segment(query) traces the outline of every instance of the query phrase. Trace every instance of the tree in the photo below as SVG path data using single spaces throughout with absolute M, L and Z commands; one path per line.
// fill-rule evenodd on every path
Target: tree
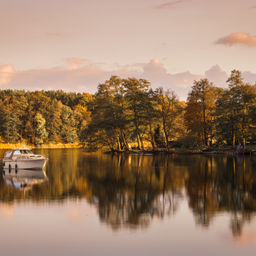
M 63 104 L 61 103 L 62 102 L 55 99 L 53 99 L 49 107 L 48 113 L 46 121 L 46 126 L 48 134 L 48 138 L 50 142 L 62 142 L 61 132 L 62 124 L 62 117 L 61 119 Z
M 125 96 L 125 98 L 129 112 L 128 113 L 128 119 L 133 123 L 134 127 L 134 133 L 137 139 L 138 147 L 140 149 L 144 150 L 143 137 L 143 135 L 147 126 L 147 118 L 148 108 L 146 102 L 148 103 L 149 101 L 148 96 L 149 98 L 149 85 L 150 85 L 149 81 L 148 81 L 144 79 L 128 78 L 123 80 L 123 84 Z
M 152 90 L 150 89 L 147 94 L 147 97 L 145 97 L 145 102 L 144 100 L 146 115 L 147 119 L 146 117 L 144 124 L 147 127 L 145 137 L 148 141 L 150 141 L 152 148 L 154 151 L 157 150 L 158 144 L 156 140 L 155 131 L 156 128 L 159 123 L 159 118 L 157 106 L 158 102 L 157 101 L 157 97 L 156 93 Z
M 0 132 L 2 133 L 2 137 L 4 138 L 6 142 L 9 142 L 14 143 L 19 141 L 22 137 L 24 129 L 24 120 L 26 115 L 27 101 L 25 97 L 21 94 L 14 95 L 14 92 L 13 95 L 7 96 L 4 97 L 3 101 L 1 101 L 0 106 L 0 118 L 1 116 Z
M 61 130 L 60 134 L 64 143 L 73 143 L 77 141 L 76 121 L 73 115 L 73 112 L 71 108 L 65 105 L 64 104 L 62 108 L 61 119 L 62 121 Z
M 123 149 L 127 150 L 129 149 L 127 140 L 126 131 L 128 122 L 127 118 L 126 109 L 127 111 L 126 104 L 124 97 L 124 92 L 122 84 L 122 79 L 116 76 L 112 76 L 111 78 L 98 86 L 98 91 L 95 96 L 94 100 L 91 104 L 91 121 L 88 127 L 86 137 L 87 137 L 87 141 L 94 145 L 98 144 L 98 146 L 108 146 L 112 150 L 117 150 L 119 151 Z
M 221 137 L 223 141 L 226 139 L 232 143 L 234 149 L 237 142 L 242 143 L 245 148 L 246 139 L 247 140 L 251 139 L 254 133 L 255 129 L 255 119 L 256 97 L 256 87 L 249 84 L 245 84 L 241 76 L 241 72 L 237 70 L 233 70 L 230 76 L 227 81 L 229 88 L 222 93 L 221 96 L 217 101 L 217 107 L 216 111 L 219 137 Z
M 82 141 L 82 137 L 83 131 L 87 128 L 89 123 L 91 119 L 91 114 L 88 110 L 86 106 L 83 106 L 79 104 L 75 106 L 74 106 L 73 110 L 75 121 L 76 119 L 77 127 L 77 133 L 80 140 L 81 141 Z
M 48 135 L 46 130 L 45 125 L 46 122 L 42 115 L 40 113 L 36 113 L 34 123 L 35 136 L 34 143 L 36 145 L 44 143 Z
M 185 120 L 189 134 L 197 137 L 201 139 L 202 143 L 207 146 L 212 142 L 213 133 L 214 115 L 216 96 L 216 91 L 212 83 L 209 82 L 208 79 L 202 79 L 198 81 L 195 81 L 191 91 L 188 96 L 187 101 L 187 105 L 185 113 Z
M 182 108 L 174 92 L 167 90 L 165 93 L 162 88 L 158 88 L 156 91 L 156 95 L 158 104 L 157 109 L 158 107 L 158 115 L 160 118 L 163 129 L 165 140 L 165 145 L 168 151 L 169 149 L 169 143 L 170 137 L 175 138 L 175 135 L 179 126 L 177 122 L 178 118 L 181 114 L 182 110 Z

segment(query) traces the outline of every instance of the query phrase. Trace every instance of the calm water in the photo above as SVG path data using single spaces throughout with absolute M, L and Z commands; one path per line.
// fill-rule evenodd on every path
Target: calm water
M 44 171 L 21 171 L 2 174 L 0 181 L 0 255 L 7 255 L 119 255 L 255 255 L 256 246 L 256 157 L 237 158 L 218 156 L 155 156 L 147 155 L 143 156 L 131 155 L 114 156 L 102 154 L 90 154 L 76 150 L 40 150 L 36 152 L 48 156 L 49 160 Z

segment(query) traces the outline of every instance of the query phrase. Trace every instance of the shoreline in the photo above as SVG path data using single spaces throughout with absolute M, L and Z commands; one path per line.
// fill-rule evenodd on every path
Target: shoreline
M 136 150 L 122 151 L 114 150 L 115 151 L 107 150 L 97 150 L 107 154 L 117 154 L 150 155 L 165 154 L 172 155 L 170 154 L 183 155 L 192 155 L 196 154 L 207 155 L 228 155 L 232 156 L 239 155 L 256 155 L 256 149 L 246 150 L 238 152 L 234 150 L 230 149 L 215 149 L 209 150 L 191 149 L 187 149 L 171 149 L 168 151 L 164 149 L 156 150 L 149 149 L 147 150 Z M 23 147 L 34 149 L 77 149 L 81 148 L 87 150 L 82 143 L 69 143 L 65 144 L 61 143 L 50 143 L 38 145 L 29 145 L 22 143 L 0 143 L 0 150 L 19 148 L 25 148 Z M 96 151 L 91 151 L 87 149 L 89 153 L 90 152 L 98 152 Z
M 22 148 L 27 147 L 25 148 L 38 149 L 56 149 L 73 148 L 83 148 L 83 145 L 81 144 L 73 144 L 69 143 L 65 144 L 61 143 L 52 143 L 37 145 L 29 145 L 22 143 L 18 143 L 14 144 L 10 143 L 0 143 L 0 149 L 7 149 Z
M 166 154 L 171 155 L 169 154 L 184 155 L 192 155 L 196 154 L 205 155 L 228 155 L 232 156 L 241 155 L 250 155 L 248 156 L 256 155 L 256 150 L 247 150 L 238 152 L 234 150 L 213 150 L 209 151 L 195 150 L 187 150 L 183 149 L 185 150 L 172 150 L 168 151 L 164 150 L 158 150 L 154 151 L 150 150 L 143 150 L 119 151 L 106 151 L 103 153 L 108 154 L 125 154 L 144 155 L 149 155 Z

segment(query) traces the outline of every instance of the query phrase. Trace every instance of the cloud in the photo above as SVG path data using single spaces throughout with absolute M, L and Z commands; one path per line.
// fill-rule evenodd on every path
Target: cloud
M 66 60 L 68 64 L 70 70 L 71 69 L 75 69 L 79 68 L 82 64 L 84 64 L 86 60 L 82 58 L 76 58 L 72 57 L 74 58 L 67 58 Z
M 246 71 L 242 73 L 242 77 L 243 77 L 245 82 L 247 82 L 251 84 L 255 84 L 256 86 L 256 74 L 249 71 Z
M 216 41 L 215 43 L 217 44 L 221 44 L 229 46 L 237 45 L 236 44 L 249 46 L 251 47 L 256 46 L 256 34 L 255 36 L 251 35 L 248 33 L 233 33 L 229 35 L 221 38 Z
M 0 65 L 0 86 L 2 85 L 6 85 L 11 81 L 12 77 L 14 74 L 14 69 L 12 65 Z
M 228 74 L 217 65 L 213 66 L 203 74 L 194 74 L 188 71 L 177 73 L 170 73 L 165 67 L 162 61 L 158 59 L 153 59 L 146 63 L 136 63 L 131 65 L 121 66 L 119 65 L 111 70 L 104 69 L 102 64 L 91 63 L 87 60 L 82 58 L 69 58 L 65 60 L 65 64 L 55 67 L 44 69 L 35 69 L 16 71 L 12 65 L 0 65 L 0 88 L 3 89 L 47 90 L 59 90 L 81 92 L 88 92 L 92 93 L 96 92 L 98 84 L 103 82 L 108 79 L 114 74 L 123 78 L 133 77 L 146 79 L 150 81 L 153 88 L 162 87 L 166 90 L 169 89 L 174 91 L 181 99 L 185 100 L 189 91 L 194 81 L 205 77 L 218 86 L 226 86 L 225 80 L 227 80 Z M 255 83 L 256 79 L 256 74 L 248 71 L 241 73 L 246 82 Z
M 13 67 L 8 65 L 3 67 L 8 67 L 9 71 L 13 71 L 9 77 L 3 76 L 1 86 L 2 89 L 9 89 L 42 90 L 40 89 L 49 90 L 63 89 L 65 91 L 89 92 L 94 93 L 97 89 L 98 84 L 108 79 L 112 75 L 117 75 L 124 78 L 132 77 L 148 79 L 152 84 L 152 88 L 161 87 L 173 90 L 182 97 L 186 97 L 188 91 L 194 80 L 201 78 L 203 76 L 191 74 L 190 71 L 173 74 L 169 74 L 161 61 L 157 59 L 153 59 L 147 63 L 138 63 L 127 66 L 119 66 L 118 68 L 111 70 L 106 70 L 99 64 L 91 64 L 83 58 L 68 58 L 66 61 L 66 65 L 44 69 L 34 69 L 22 71 L 14 71 Z
M 221 69 L 219 65 L 214 65 L 216 66 L 212 66 L 210 69 L 205 72 L 205 77 L 207 78 L 217 86 L 223 87 L 227 87 L 227 83 L 226 82 L 228 78 L 229 74 L 223 70 Z M 255 73 L 248 71 L 243 71 L 241 75 L 244 81 L 244 82 L 249 83 L 253 85 L 256 84 L 256 73 Z
M 174 1 L 168 2 L 158 5 L 155 6 L 156 9 L 169 9 L 175 7 L 175 6 L 187 1 L 188 0 L 178 0 Z
M 205 77 L 209 79 L 209 81 L 214 81 L 214 83 L 218 86 L 225 86 L 226 80 L 227 82 L 228 77 L 227 73 L 221 69 L 219 65 L 215 65 L 205 72 Z
M 13 76 L 11 81 L 6 85 L 0 87 L 5 88 L 19 89 L 32 90 L 54 90 L 61 89 L 65 91 L 78 91 L 80 92 L 85 91 L 93 93 L 96 90 L 98 83 L 102 82 L 109 78 L 111 74 L 100 67 L 96 65 L 90 64 L 82 65 L 71 61 L 67 65 L 61 66 L 45 69 L 39 69 L 20 71 L 15 72 Z
M 179 73 L 172 74 L 168 72 L 161 61 L 157 59 L 153 59 L 148 63 L 142 64 L 140 65 L 142 69 L 142 70 L 139 75 L 143 78 L 147 79 L 147 80 L 151 81 L 153 89 L 154 88 L 158 87 L 162 87 L 165 89 L 170 89 L 174 91 L 180 96 L 184 98 L 187 94 L 189 89 L 193 83 L 193 81 L 202 78 L 202 76 L 200 75 L 192 74 L 188 71 Z

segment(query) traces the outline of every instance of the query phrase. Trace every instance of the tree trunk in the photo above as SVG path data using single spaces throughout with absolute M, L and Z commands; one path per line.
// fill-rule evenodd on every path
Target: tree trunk
M 119 136 L 118 135 L 117 140 L 118 151 L 121 151 L 121 145 Z
M 138 125 L 136 121 L 134 123 L 136 128 L 137 138 L 138 147 L 141 151 L 141 149 L 144 150 L 143 140 L 140 134 Z
M 139 137 L 141 145 L 141 148 L 144 152 L 144 148 L 143 139 L 142 137 L 139 132 Z
M 127 141 L 125 132 L 123 131 L 121 131 L 121 134 L 125 149 L 125 150 L 129 150 L 129 146 Z
M 235 133 L 233 130 L 232 135 L 232 146 L 234 150 L 235 148 L 235 142 L 236 140 Z
M 208 145 L 208 137 L 206 129 L 206 108 L 203 100 L 203 129 L 204 139 L 204 143 L 207 147 Z
M 149 125 L 150 129 L 151 144 L 152 146 L 154 152 L 156 149 L 156 147 L 153 133 L 152 128 L 151 122 Z
M 166 148 L 168 152 L 169 148 L 169 146 L 168 139 L 169 141 L 168 134 L 165 123 L 163 120 L 163 127 L 165 138 Z
M 141 150 L 140 139 L 138 133 L 137 135 L 137 146 L 139 150 Z

